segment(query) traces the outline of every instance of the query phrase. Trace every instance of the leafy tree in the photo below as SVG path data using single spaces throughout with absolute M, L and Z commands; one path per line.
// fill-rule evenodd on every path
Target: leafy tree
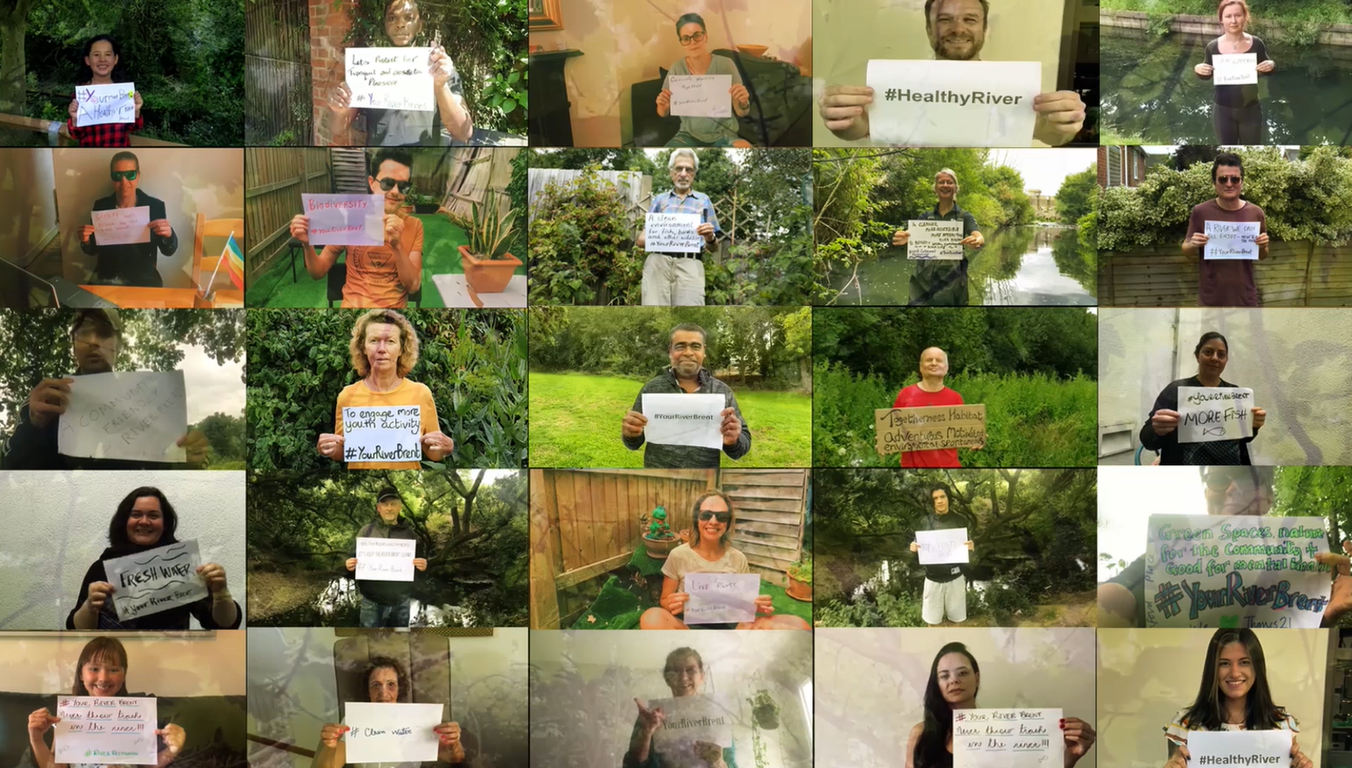
M 547 151 L 532 148 L 527 150 L 530 158 L 529 168 L 549 168 L 578 169 L 595 166 L 602 170 L 617 171 L 638 171 L 651 176 L 657 175 L 665 170 L 658 168 L 642 149 L 632 148 L 566 148 Z
M 1062 222 L 1075 223 L 1090 210 L 1091 200 L 1098 192 L 1096 166 L 1091 166 L 1083 171 L 1067 176 L 1055 196 L 1058 213 Z
M 1170 156 L 1170 165 L 1174 170 L 1183 171 L 1192 165 L 1200 163 L 1211 166 L 1219 149 L 1217 145 L 1179 145 Z
M 242 415 L 237 416 L 216 412 L 194 425 L 189 425 L 189 431 L 200 430 L 205 434 L 210 444 L 213 467 L 223 462 L 239 462 L 242 470 L 245 457 L 245 422 Z

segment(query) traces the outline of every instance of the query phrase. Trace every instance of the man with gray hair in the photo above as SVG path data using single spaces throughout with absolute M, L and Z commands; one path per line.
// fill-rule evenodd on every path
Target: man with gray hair
M 645 260 L 641 286 L 643 306 L 704 306 L 705 272 L 700 253 L 669 253 L 649 251 Z M 706 250 L 714 243 L 721 232 L 712 203 L 708 196 L 693 190 L 693 183 L 700 163 L 693 149 L 680 148 L 672 151 L 668 164 L 673 187 L 670 191 L 654 196 L 648 213 L 691 213 L 699 216 L 696 232 L 702 237 Z M 636 247 L 643 249 L 646 243 L 646 229 L 636 237 Z
M 915 261 L 910 281 L 910 306 L 966 306 L 968 302 L 968 261 L 965 255 L 961 259 Z M 984 246 L 984 239 L 972 214 L 956 205 L 956 196 L 960 188 L 954 171 L 945 167 L 935 174 L 934 188 L 938 201 L 934 209 L 920 214 L 918 219 L 939 220 L 960 220 L 963 224 L 961 245 L 966 248 L 979 249 Z M 893 234 L 892 245 L 906 247 L 911 235 L 905 230 L 899 230 Z

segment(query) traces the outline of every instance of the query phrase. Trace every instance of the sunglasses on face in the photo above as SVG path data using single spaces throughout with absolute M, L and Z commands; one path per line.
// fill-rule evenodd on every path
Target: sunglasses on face
M 730 523 L 731 517 L 731 512 L 717 512 L 705 510 L 699 513 L 699 522 L 706 522 L 712 519 L 716 519 L 719 523 L 726 524 Z
M 377 180 L 381 189 L 387 192 L 397 186 L 400 193 L 406 193 L 412 186 L 413 181 L 397 181 L 391 178 L 382 178 Z
M 1242 176 L 1217 176 L 1217 183 L 1228 184 L 1238 184 L 1242 182 Z
M 1236 467 L 1214 467 L 1207 470 L 1204 480 L 1209 489 L 1218 490 L 1226 488 L 1235 482 L 1251 486 L 1259 485 L 1257 475 L 1252 468 Z
M 138 170 L 128 170 L 126 171 L 112 171 L 110 175 L 113 182 L 117 182 L 120 180 L 136 180 L 139 172 Z

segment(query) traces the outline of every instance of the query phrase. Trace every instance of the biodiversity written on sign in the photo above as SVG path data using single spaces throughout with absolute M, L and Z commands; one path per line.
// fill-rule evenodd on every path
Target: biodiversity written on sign
M 963 222 L 958 220 L 913 219 L 908 221 L 907 230 L 909 237 L 907 248 L 907 258 L 914 260 L 954 260 L 963 258 L 963 247 L 961 243 L 963 236 Z
M 114 608 L 119 619 L 126 621 L 179 606 L 192 604 L 209 596 L 209 590 L 197 570 L 202 565 L 197 540 L 187 540 L 138 553 L 104 561 L 104 567 L 108 581 L 115 589 L 112 596 Z
M 643 393 L 641 399 L 642 413 L 648 420 L 644 430 L 646 442 L 654 444 L 694 446 L 718 449 L 723 447 L 721 428 L 722 418 L 721 414 L 726 406 L 726 398 L 720 394 L 687 394 Z
M 344 407 L 342 411 L 344 443 L 344 461 L 349 462 L 390 463 L 422 460 L 421 431 L 421 406 L 373 406 L 369 407 Z
M 101 246 L 146 243 L 150 242 L 149 213 L 149 206 L 137 206 L 129 208 L 119 208 L 91 211 L 91 218 L 95 231 L 94 235 L 96 243 Z
M 439 737 L 435 729 L 442 721 L 443 705 L 438 703 L 386 703 L 346 702 L 344 724 L 350 727 L 344 738 L 348 764 L 412 762 L 435 762 L 438 758 Z
M 651 747 L 660 757 L 660 764 L 665 768 L 707 768 L 708 763 L 699 757 L 696 744 L 702 742 L 726 749 L 732 746 L 735 714 L 716 698 L 705 694 L 695 694 L 689 696 L 649 700 L 648 709 L 662 709 L 664 716 L 662 726 L 653 734 Z
M 380 195 L 360 194 L 321 194 L 301 193 L 304 214 L 308 219 L 308 239 L 313 246 L 331 245 L 372 247 L 384 245 L 384 197 Z
M 684 607 L 684 622 L 688 625 L 716 623 L 749 622 L 754 621 L 756 610 L 755 601 L 760 592 L 760 576 L 756 574 L 728 573 L 687 573 L 684 578 L 684 591 L 690 596 Z
M 1232 222 L 1208 220 L 1204 222 L 1204 233 L 1209 240 L 1203 249 L 1205 260 L 1259 260 L 1259 247 L 1256 240 L 1260 233 L 1260 222 Z
M 698 253 L 703 250 L 705 243 L 704 237 L 698 233 L 697 228 L 700 223 L 700 215 L 693 213 L 649 213 L 646 218 L 645 229 L 645 251 L 652 252 Z
M 1032 101 L 1040 91 L 1042 64 L 1033 62 L 934 61 L 930 60 L 869 60 L 865 84 L 874 90 L 874 100 L 869 112 L 870 139 L 876 144 L 903 146 L 970 147 L 1031 147 L 1036 118 Z
M 875 447 L 879 454 L 964 447 L 974 447 L 984 444 L 986 426 L 986 412 L 984 404 L 875 409 Z
M 129 123 L 135 122 L 135 87 L 133 82 L 76 86 L 75 99 L 77 111 L 75 121 L 76 128 L 102 124 Z
M 1178 391 L 1178 442 L 1183 443 L 1198 443 L 1247 438 L 1252 436 L 1251 412 L 1253 405 L 1253 389 L 1236 387 L 1189 387 L 1179 386 Z
M 1245 53 L 1241 54 L 1218 54 L 1212 56 L 1212 79 L 1214 85 L 1231 85 L 1258 84 L 1258 73 L 1256 68 L 1258 63 L 1256 53 Z
M 670 114 L 674 116 L 691 116 L 717 118 L 728 118 L 732 116 L 732 110 L 730 90 L 731 86 L 731 75 L 669 75 L 667 79 L 667 88 L 671 91 Z
M 95 374 L 74 377 L 66 409 L 58 421 L 58 452 L 63 455 L 81 458 L 118 459 L 162 463 L 181 463 L 186 461 L 186 451 L 176 443 L 187 434 L 186 392 L 182 370 L 166 372 L 119 372 Z
M 1291 752 L 1294 735 L 1290 730 L 1254 730 L 1250 731 L 1190 731 L 1188 735 L 1189 766 L 1245 768 L 1289 768 L 1291 764 Z
M 916 530 L 916 541 L 919 546 L 918 559 L 920 565 L 932 565 L 959 563 L 969 563 L 969 551 L 966 545 L 968 537 L 966 528 L 955 528 L 951 529 L 927 530 Z
M 158 763 L 158 739 L 155 734 L 157 719 L 157 700 L 153 697 L 126 697 L 58 696 L 56 717 L 60 719 L 54 726 L 54 760 L 57 764 L 138 765 L 154 765 Z
M 1324 519 L 1319 517 L 1152 515 L 1149 519 L 1145 566 L 1145 607 L 1147 627 L 1251 628 L 1318 628 L 1331 594 L 1329 568 L 1316 562 L 1315 554 L 1329 551 Z
M 372 537 L 357 537 L 356 542 L 356 554 L 357 564 L 355 574 L 357 580 L 403 581 L 408 582 L 414 581 L 414 560 L 416 556 L 417 541 L 409 539 L 396 539 Z
M 351 92 L 351 106 L 355 108 L 371 108 L 401 110 L 430 111 L 436 109 L 434 83 L 430 70 L 431 47 L 379 47 L 375 48 L 346 48 L 346 82 Z
M 962 709 L 953 711 L 953 768 L 1056 768 L 1063 765 L 1065 743 L 1060 726 L 1062 709 Z

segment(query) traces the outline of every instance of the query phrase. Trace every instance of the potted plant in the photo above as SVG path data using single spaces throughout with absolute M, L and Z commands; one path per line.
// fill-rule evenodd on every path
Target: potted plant
M 760 689 L 753 697 L 747 700 L 752 709 L 753 720 L 756 727 L 765 730 L 774 730 L 778 728 L 780 708 L 770 696 L 766 689 Z
M 672 550 L 681 543 L 681 539 L 672 531 L 667 521 L 667 513 L 663 506 L 658 506 L 652 513 L 650 522 L 649 516 L 645 514 L 640 516 L 640 524 L 644 526 L 643 543 L 647 554 L 654 559 L 665 559 Z
M 812 601 L 812 559 L 810 554 L 804 552 L 800 559 L 788 567 L 787 572 L 789 584 L 786 594 L 793 599 L 808 602 Z
M 430 195 L 420 194 L 414 194 L 409 196 L 409 201 L 413 204 L 415 212 L 419 214 L 435 214 L 440 207 L 438 201 Z
M 458 247 L 466 280 L 475 293 L 501 293 L 506 289 L 516 268 L 523 263 L 505 250 L 513 231 L 512 222 L 517 212 L 513 209 L 505 216 L 499 217 L 496 201 L 481 206 L 472 202 L 468 229 L 469 245 Z

